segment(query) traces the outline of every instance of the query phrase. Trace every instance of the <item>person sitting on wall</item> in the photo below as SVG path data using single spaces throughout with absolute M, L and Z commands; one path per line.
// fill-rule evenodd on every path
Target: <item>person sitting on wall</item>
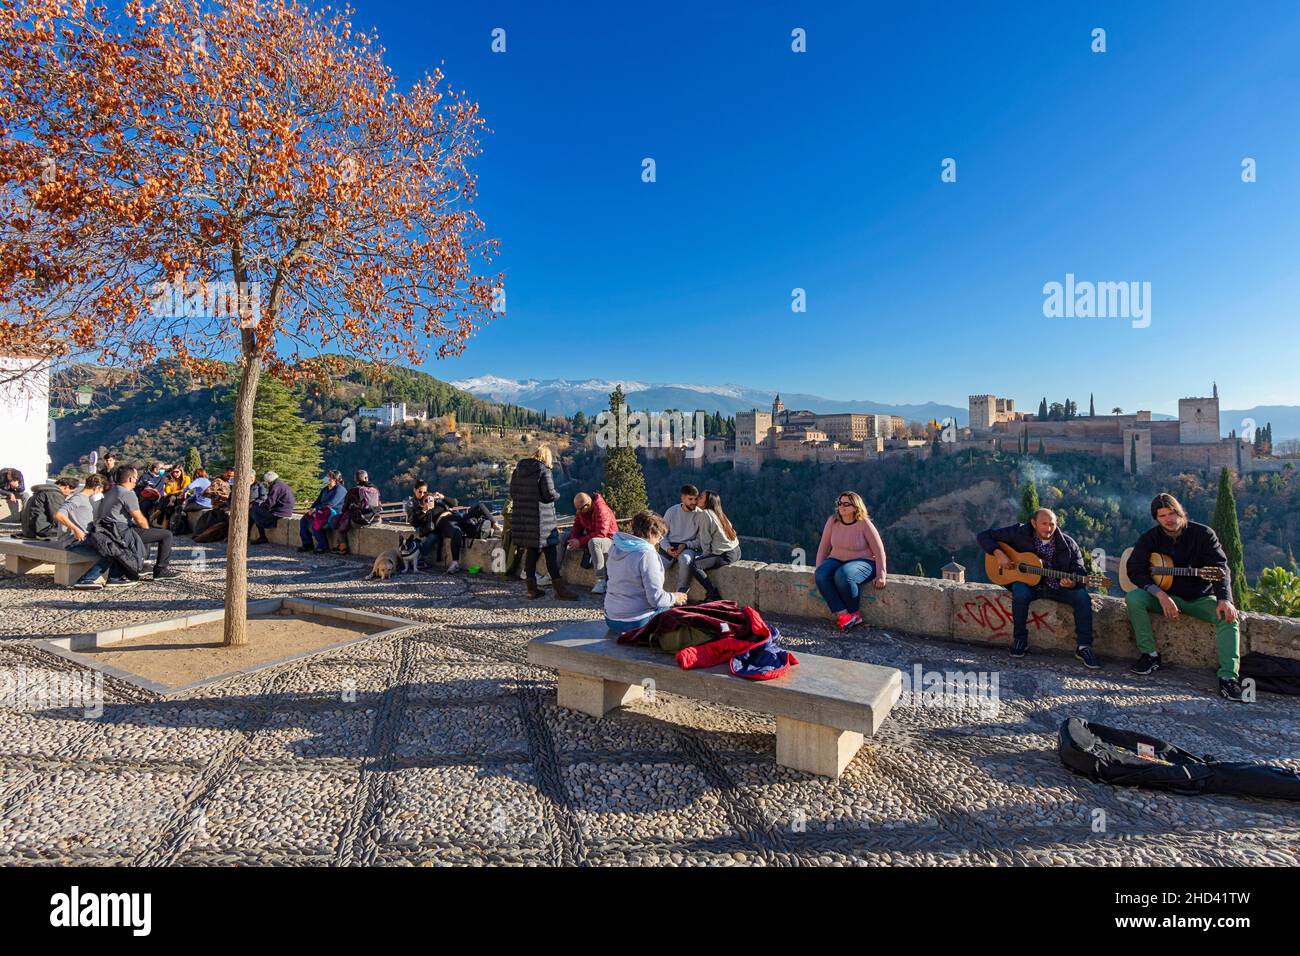
M 172 531 L 176 534 L 192 533 L 196 521 L 202 512 L 210 511 L 212 507 L 211 497 L 206 493 L 212 482 L 204 468 L 198 468 L 182 494 L 181 505 L 174 513 Z
M 256 540 L 251 540 L 250 544 L 269 544 L 265 530 L 276 526 L 280 519 L 294 517 L 295 500 L 292 490 L 275 471 L 267 471 L 264 476 L 267 487 L 267 494 L 265 499 L 250 509 L 250 532 L 252 526 L 256 526 L 259 532 Z
M 183 502 L 184 493 L 191 481 L 190 477 L 181 466 L 177 465 L 169 469 L 163 483 L 162 494 L 150 516 L 151 523 L 155 526 L 170 527 L 175 513 Z
M 364 527 L 382 522 L 380 497 L 378 489 L 370 482 L 367 470 L 359 469 L 354 473 L 354 486 L 347 490 L 340 512 L 333 519 L 332 526 L 338 534 L 339 542 L 336 549 L 339 554 L 351 553 L 347 541 L 347 532 L 353 527 Z
M 573 525 L 565 535 L 565 549 L 569 551 L 582 551 L 582 566 L 594 568 L 596 579 L 591 594 L 604 594 L 607 587 L 606 565 L 614 534 L 618 529 L 616 516 L 600 493 L 593 496 L 583 492 L 574 497 L 575 516 Z
M 426 480 L 416 479 L 412 485 L 412 494 L 404 501 L 404 511 L 407 523 L 414 526 L 416 516 L 422 511 L 424 498 L 429 494 Z
M 1126 594 L 1128 614 L 1140 655 L 1131 672 L 1147 676 L 1161 666 L 1149 614 L 1158 611 L 1171 621 L 1183 614 L 1214 625 L 1219 666 L 1217 675 L 1220 695 L 1231 702 L 1247 702 L 1238 677 L 1240 641 L 1238 611 L 1233 602 L 1231 576 L 1227 557 L 1212 527 L 1189 520 L 1183 506 L 1172 494 L 1160 493 L 1151 501 L 1150 511 L 1157 524 L 1138 538 L 1125 569 L 1136 588 Z M 1211 581 L 1199 576 L 1172 576 L 1168 594 L 1156 582 L 1150 568 L 1151 556 L 1156 553 L 1170 557 L 1174 567 L 1219 569 L 1217 580 Z
M 632 518 L 631 533 L 614 532 L 607 567 L 607 587 L 604 598 L 604 611 L 607 628 L 617 633 L 624 633 L 642 626 L 657 614 L 674 606 L 685 604 L 687 596 L 683 591 L 669 592 L 664 590 L 664 567 L 657 550 L 669 528 L 663 518 L 651 510 L 643 510 Z
M 0 521 L 15 522 L 20 521 L 23 504 L 27 496 L 23 473 L 15 468 L 2 468 L 0 472 Z
M 164 487 L 167 480 L 167 470 L 164 462 L 153 462 L 140 477 L 136 485 L 137 497 L 141 505 L 141 511 L 147 518 L 151 517 L 164 495 Z
M 863 499 L 856 492 L 846 491 L 838 495 L 836 509 L 824 526 L 816 557 L 814 580 L 821 595 L 836 618 L 837 627 L 847 630 L 862 623 L 860 612 L 861 586 L 871 580 L 877 590 L 887 585 L 885 548 L 878 531 L 870 519 Z
M 193 531 L 193 541 L 200 543 L 208 543 L 225 540 L 228 534 L 229 514 L 231 487 L 224 478 L 217 478 L 212 480 L 206 491 L 206 495 L 211 503 L 211 508 L 200 513 L 194 522 Z
M 700 542 L 702 555 L 691 563 L 691 574 L 705 588 L 707 601 L 721 600 L 721 594 L 707 574 L 708 570 L 729 565 L 741 559 L 740 545 L 737 533 L 723 510 L 721 497 L 718 492 L 710 490 L 701 493 L 698 507 L 705 519 L 701 524 Z
M 116 537 L 122 538 L 127 528 L 133 528 L 143 543 L 146 556 L 149 543 L 158 545 L 153 574 L 154 581 L 178 577 L 180 573 L 168 568 L 173 536 L 169 530 L 150 527 L 139 507 L 138 499 L 134 492 L 139 472 L 131 465 L 119 465 L 113 476 L 113 486 L 107 489 L 95 510 L 95 527 L 106 524 L 116 529 Z M 101 557 L 73 586 L 85 589 L 99 588 L 99 576 L 108 571 L 108 586 L 123 585 L 128 583 L 120 561 L 101 553 Z
M 324 553 L 330 550 L 327 535 L 327 531 L 334 516 L 338 514 L 343 505 L 347 491 L 340 471 L 331 470 L 327 473 L 326 482 L 318 493 L 307 513 L 303 515 L 299 522 L 300 543 L 299 552 L 307 552 Z
M 681 486 L 679 504 L 672 505 L 662 517 L 667 527 L 667 533 L 659 544 L 660 556 L 666 570 L 676 562 L 676 586 L 679 591 L 686 591 L 691 579 L 691 567 L 694 560 L 700 556 L 699 536 L 704 517 L 697 505 L 699 492 L 695 485 L 688 484 Z
M 432 495 L 426 495 L 421 514 L 417 516 L 416 530 L 421 536 L 420 556 L 426 567 L 432 567 L 440 557 L 442 540 L 450 541 L 452 560 L 447 569 L 448 574 L 460 571 L 459 558 L 462 550 L 464 535 L 455 510 L 457 503 L 456 499 Z
M 1001 568 L 1008 568 L 1015 562 L 996 546 L 1005 543 L 1018 552 L 1035 553 L 1042 561 L 1043 567 L 1082 575 L 1086 574 L 1082 551 L 1074 539 L 1059 528 L 1056 515 L 1050 509 L 1039 508 L 1029 522 L 981 532 L 977 537 L 978 546 L 987 554 L 994 556 Z M 1045 599 L 1068 605 L 1073 609 L 1076 634 L 1076 656 L 1088 669 L 1098 669 L 1102 666 L 1093 653 L 1093 612 L 1091 598 L 1087 588 L 1068 579 L 1059 579 L 1043 576 L 1036 588 L 1022 582 L 1013 582 L 1009 588 L 1012 598 L 1013 635 L 1010 650 L 1011 657 L 1024 657 L 1028 647 L 1028 615 L 1030 602 L 1035 599 Z

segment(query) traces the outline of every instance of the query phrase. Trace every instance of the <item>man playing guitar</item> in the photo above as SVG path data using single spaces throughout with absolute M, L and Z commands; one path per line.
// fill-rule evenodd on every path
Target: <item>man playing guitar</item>
M 1134 546 L 1125 570 L 1136 588 L 1126 595 L 1128 613 L 1141 656 L 1131 669 L 1135 674 L 1150 674 L 1161 665 L 1148 612 L 1159 611 L 1169 620 L 1183 613 L 1215 625 L 1219 665 L 1218 673 L 1220 694 L 1230 701 L 1243 702 L 1243 693 L 1238 678 L 1239 648 L 1238 612 L 1232 601 L 1231 580 L 1227 558 L 1212 527 L 1189 521 L 1185 509 L 1173 495 L 1164 492 L 1154 497 L 1149 511 L 1158 524 L 1143 534 Z M 1170 577 L 1167 594 L 1156 582 L 1151 568 L 1152 554 L 1167 555 L 1178 568 L 1218 568 L 1214 581 L 1195 575 Z
M 1044 568 L 1078 575 L 1081 579 L 1087 576 L 1082 551 L 1072 537 L 1060 530 L 1056 516 L 1050 509 L 1039 508 L 1027 523 L 986 530 L 976 537 L 981 550 L 995 559 L 1001 568 L 1009 568 L 1014 561 L 997 546 L 1004 543 L 1019 552 L 1032 552 L 1040 558 Z M 1019 581 L 1010 585 L 1012 600 L 1013 636 L 1010 652 L 1012 657 L 1024 657 L 1028 646 L 1028 613 L 1030 602 L 1035 599 L 1046 599 L 1069 605 L 1073 610 L 1077 640 L 1076 656 L 1089 669 L 1102 668 L 1092 652 L 1093 630 L 1093 609 L 1087 588 L 1074 580 L 1043 577 L 1036 587 Z

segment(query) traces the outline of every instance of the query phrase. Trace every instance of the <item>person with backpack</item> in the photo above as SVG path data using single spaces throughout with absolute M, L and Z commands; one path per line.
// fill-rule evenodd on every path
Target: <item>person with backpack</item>
M 259 529 L 258 539 L 250 541 L 250 544 L 268 544 L 266 530 L 276 526 L 281 518 L 290 518 L 294 516 L 295 501 L 292 489 L 273 471 L 267 471 L 264 476 L 267 487 L 266 498 L 250 509 L 250 528 L 254 525 Z
M 58 529 L 55 516 L 67 497 L 75 492 L 79 483 L 75 477 L 60 477 L 55 482 L 39 484 L 32 489 L 32 493 L 22 511 L 20 537 L 36 539 L 48 539 L 56 536 Z
M 368 471 L 360 469 L 354 474 L 354 486 L 346 492 L 343 505 L 339 514 L 334 517 L 332 525 L 339 535 L 339 543 L 336 549 L 337 553 L 344 554 L 350 553 L 346 536 L 349 529 L 354 526 L 363 527 L 381 523 L 381 503 L 378 489 L 369 481 Z
M 299 552 L 325 553 L 330 550 L 327 535 L 327 531 L 333 518 L 339 513 L 343 505 L 347 491 L 340 471 L 330 470 L 327 474 L 325 485 L 321 488 L 307 513 L 299 521 L 300 543 Z

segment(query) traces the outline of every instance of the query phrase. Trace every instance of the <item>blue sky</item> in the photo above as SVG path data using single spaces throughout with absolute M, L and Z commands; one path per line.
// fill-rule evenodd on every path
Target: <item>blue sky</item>
M 481 215 L 502 246 L 507 315 L 475 337 L 464 357 L 428 365 L 438 377 L 616 377 L 664 382 L 730 382 L 845 399 L 964 402 L 969 393 L 993 392 L 1036 407 L 1040 395 L 1114 407 L 1175 411 L 1178 396 L 1207 394 L 1216 378 L 1225 407 L 1300 403 L 1297 260 L 1300 255 L 1300 3 L 746 4 L 444 3 L 358 0 L 355 24 L 375 28 L 403 82 L 441 65 L 451 84 L 477 98 L 492 130 L 478 163 Z M 1042 286 L 1069 273 L 1081 280 L 1151 282 L 1151 325 L 1139 330 L 1124 318 L 1044 318 Z M 791 312 L 791 289 L 806 289 L 807 313 Z M 791 52 L 791 29 L 807 31 L 807 53 Z M 1244 157 L 1256 159 L 1258 182 L 1241 182 Z M 957 182 L 940 182 L 941 162 L 956 159 Z M 490 51 L 495 27 L 506 29 L 506 53 Z M 1106 53 L 1090 50 L 1095 27 L 1106 29 Z M 640 180 L 645 157 L 656 160 L 657 182 Z

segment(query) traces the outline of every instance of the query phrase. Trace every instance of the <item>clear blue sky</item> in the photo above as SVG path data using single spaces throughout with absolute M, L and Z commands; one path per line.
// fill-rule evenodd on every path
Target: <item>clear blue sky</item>
M 902 4 L 414 2 L 359 0 L 355 24 L 375 27 L 404 83 L 441 64 L 451 84 L 477 98 L 492 129 L 480 161 L 480 212 L 501 244 L 509 310 L 458 359 L 429 364 L 438 377 L 616 377 L 666 382 L 732 382 L 837 398 L 964 403 L 968 392 L 993 392 L 1036 407 L 1040 395 L 1121 407 L 1174 411 L 1179 396 L 1207 394 L 1216 378 L 1226 407 L 1300 402 L 1300 2 Z M 1091 280 L 1151 282 L 1151 327 L 1135 330 L 1127 319 L 1044 318 L 1042 287 L 1067 275 Z M 794 287 L 807 289 L 807 314 L 790 312 Z M 507 53 L 490 52 L 494 27 L 507 30 Z M 789 49 L 794 27 L 807 29 L 807 53 Z M 1107 30 L 1107 53 L 1091 52 L 1093 27 Z M 957 183 L 939 181 L 945 157 L 957 160 Z M 644 157 L 656 159 L 658 182 L 640 181 Z M 1258 162 L 1258 182 L 1240 180 L 1245 156 Z

